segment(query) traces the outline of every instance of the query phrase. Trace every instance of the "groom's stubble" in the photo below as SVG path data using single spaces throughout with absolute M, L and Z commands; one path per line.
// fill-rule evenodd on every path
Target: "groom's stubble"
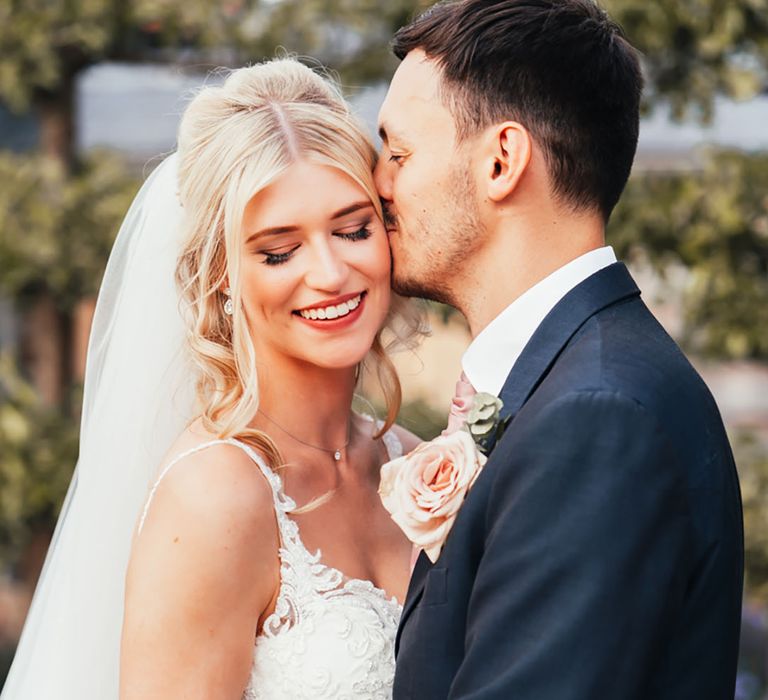
M 394 218 L 395 229 L 390 235 L 393 259 L 393 290 L 403 296 L 422 298 L 459 307 L 462 288 L 466 283 L 466 271 L 471 269 L 472 258 L 485 239 L 477 198 L 477 190 L 466 158 L 458 159 L 448 178 L 445 190 L 433 210 L 423 208 L 410 222 L 404 222 L 396 212 Z

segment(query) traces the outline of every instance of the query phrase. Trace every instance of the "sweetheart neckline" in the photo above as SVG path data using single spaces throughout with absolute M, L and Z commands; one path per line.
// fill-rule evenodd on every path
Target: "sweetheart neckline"
M 341 589 L 347 588 L 347 584 L 363 584 L 370 588 L 371 591 L 376 593 L 385 601 L 396 606 L 402 611 L 404 603 L 401 603 L 395 595 L 391 595 L 384 589 L 377 586 L 369 579 L 356 578 L 347 576 L 342 570 L 327 564 L 322 561 L 322 551 L 319 547 L 314 554 L 306 547 L 301 536 L 299 525 L 286 511 L 285 516 L 295 526 L 295 541 L 316 564 L 321 566 L 327 571 L 337 574 L 341 579 Z M 290 498 L 284 491 L 283 494 Z

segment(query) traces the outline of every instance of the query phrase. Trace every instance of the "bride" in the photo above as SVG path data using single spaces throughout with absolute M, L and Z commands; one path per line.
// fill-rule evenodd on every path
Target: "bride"
M 390 294 L 390 255 L 372 174 L 376 154 L 335 86 L 291 58 L 233 71 L 222 86 L 204 88 L 186 109 L 179 131 L 178 150 L 152 174 L 129 211 L 113 250 L 100 294 L 89 350 L 79 460 L 2 698 L 6 700 L 201 698 L 389 698 L 394 671 L 393 642 L 409 576 L 410 545 L 381 505 L 377 493 L 379 466 L 419 441 L 392 423 L 399 407 L 399 383 L 385 349 L 414 339 L 420 328 L 414 309 Z M 379 377 L 388 405 L 383 423 L 351 411 L 353 396 L 363 365 Z

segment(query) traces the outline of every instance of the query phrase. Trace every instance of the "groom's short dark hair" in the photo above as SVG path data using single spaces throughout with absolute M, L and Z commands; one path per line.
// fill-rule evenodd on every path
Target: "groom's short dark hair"
M 643 81 L 637 53 L 624 37 L 620 28 L 591 0 L 450 0 L 438 3 L 394 35 L 393 52 L 401 59 L 414 49 L 422 49 L 441 68 L 443 99 L 453 114 L 461 140 L 494 123 L 511 119 L 525 125 L 544 153 L 554 191 L 560 200 L 576 209 L 597 209 L 606 221 L 626 185 L 635 154 L 639 127 L 639 107 Z

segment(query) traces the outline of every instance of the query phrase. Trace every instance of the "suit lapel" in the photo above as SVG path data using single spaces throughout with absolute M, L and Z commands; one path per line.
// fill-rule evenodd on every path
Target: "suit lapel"
M 514 418 L 546 375 L 570 340 L 591 317 L 607 307 L 629 298 L 640 295 L 640 291 L 623 263 L 615 263 L 591 275 L 562 298 L 538 327 L 511 370 L 499 395 L 503 403 L 502 417 Z
M 607 307 L 629 298 L 641 295 L 640 291 L 623 263 L 615 263 L 597 272 L 572 289 L 552 310 L 544 319 L 533 335 L 510 372 L 500 393 L 503 404 L 501 417 L 513 419 L 546 375 L 567 343 L 589 318 Z M 422 550 L 413 571 L 396 639 L 396 654 L 404 625 L 421 597 L 428 571 L 432 568 L 432 564 Z M 495 445 L 490 444 L 489 455 Z
M 404 621 L 410 614 L 420 599 L 424 586 L 427 573 L 432 568 L 432 564 L 423 550 L 420 553 L 411 576 L 400 622 L 397 632 L 395 643 L 395 653 L 396 655 L 399 647 L 400 637 Z

